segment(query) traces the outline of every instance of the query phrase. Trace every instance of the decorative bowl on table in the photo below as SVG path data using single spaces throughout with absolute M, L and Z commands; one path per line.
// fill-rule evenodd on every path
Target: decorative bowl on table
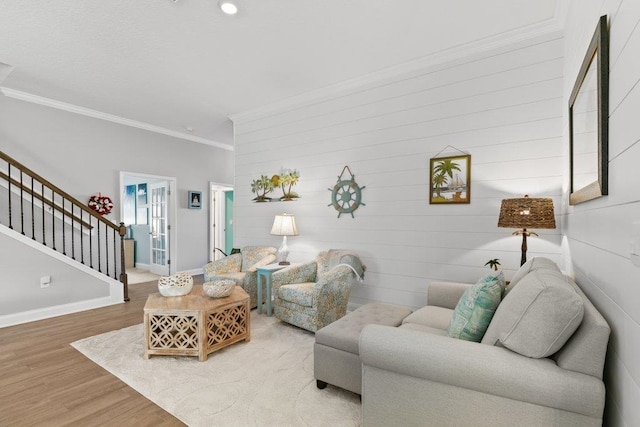
M 188 294 L 191 292 L 193 285 L 193 277 L 187 273 L 182 272 L 169 276 L 161 276 L 158 282 L 158 289 L 162 296 L 168 297 L 179 296 L 183 296 Z
M 232 292 L 235 286 L 235 282 L 232 280 L 216 280 L 212 281 L 203 283 L 203 289 L 206 294 L 213 298 L 221 298 L 229 296 Z

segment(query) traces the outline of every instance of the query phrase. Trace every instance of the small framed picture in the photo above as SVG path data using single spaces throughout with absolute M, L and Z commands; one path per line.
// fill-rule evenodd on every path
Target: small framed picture
M 471 155 L 462 155 L 458 156 L 444 157 L 430 159 L 430 189 L 429 204 L 466 204 L 470 203 L 471 178 L 470 180 L 471 159 Z
M 189 209 L 201 209 L 202 205 L 202 192 L 198 191 L 189 191 L 188 194 L 188 205 Z
M 147 205 L 147 183 L 140 183 L 142 184 L 138 184 L 137 195 L 137 202 L 138 206 Z

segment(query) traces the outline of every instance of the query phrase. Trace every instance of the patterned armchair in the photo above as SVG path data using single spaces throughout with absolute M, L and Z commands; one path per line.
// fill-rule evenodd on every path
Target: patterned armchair
M 283 321 L 313 332 L 337 320 L 345 315 L 353 277 L 363 278 L 365 268 L 358 256 L 353 252 L 341 250 L 328 250 L 320 253 L 315 261 L 289 267 L 272 274 L 272 287 L 275 298 L 274 303 L 275 316 Z
M 276 259 L 276 248 L 265 246 L 247 246 L 242 248 L 240 252 L 212 262 L 210 262 L 203 267 L 204 273 L 204 281 L 207 282 L 215 280 L 230 279 L 243 288 L 250 295 L 250 308 L 257 307 L 257 275 L 256 268 L 273 263 Z

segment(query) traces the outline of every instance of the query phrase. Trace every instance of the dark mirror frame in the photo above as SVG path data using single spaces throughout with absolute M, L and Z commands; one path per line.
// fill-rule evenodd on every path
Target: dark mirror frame
M 607 25 L 607 15 L 600 17 L 599 21 L 582 64 L 569 100 L 569 127 L 570 149 L 570 206 L 597 198 L 608 194 L 608 135 L 609 95 L 609 35 Z M 574 140 L 573 107 L 588 71 L 593 66 L 597 66 L 597 72 L 598 136 L 598 158 L 597 162 L 598 180 L 581 188 L 574 188 Z M 597 53 L 597 64 L 592 60 Z

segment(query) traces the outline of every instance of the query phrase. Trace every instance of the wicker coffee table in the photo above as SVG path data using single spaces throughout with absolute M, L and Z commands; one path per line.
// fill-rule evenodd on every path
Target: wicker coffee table
M 242 340 L 250 341 L 250 319 L 249 296 L 240 286 L 236 286 L 230 296 L 223 298 L 212 298 L 204 293 L 202 286 L 196 285 L 188 295 L 180 297 L 164 297 L 159 293 L 149 295 L 144 310 L 145 350 L 144 356 L 147 360 L 152 355 L 197 356 L 200 361 L 205 361 L 210 353 Z

